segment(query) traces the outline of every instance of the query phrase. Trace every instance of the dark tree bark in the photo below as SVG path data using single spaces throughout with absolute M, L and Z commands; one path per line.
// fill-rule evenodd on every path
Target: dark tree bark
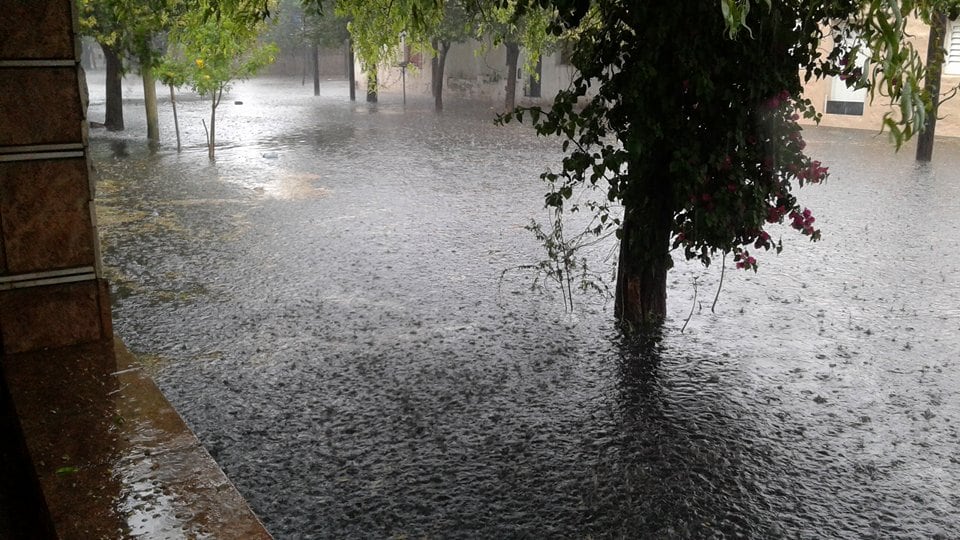
M 944 43 L 947 26 L 947 14 L 938 11 L 932 18 L 928 43 L 928 49 L 926 65 L 928 69 L 925 80 L 925 87 L 932 99 L 932 106 L 927 115 L 923 130 L 917 135 L 916 161 L 928 161 L 932 159 L 941 83 L 942 70 L 944 59 Z
M 208 135 L 208 156 L 210 160 L 215 160 L 216 124 L 216 110 L 222 97 L 223 91 L 222 85 L 218 90 L 211 95 L 211 106 L 210 125 Z
M 437 55 L 433 60 L 432 81 L 432 93 L 435 99 L 435 111 L 443 111 L 443 98 L 442 100 L 445 65 L 447 54 L 451 46 L 450 41 L 441 41 L 436 45 Z
M 366 101 L 370 103 L 376 103 L 378 99 L 377 66 L 373 65 L 367 72 L 367 88 Z
M 506 85 L 505 108 L 506 112 L 512 111 L 515 107 L 515 100 L 517 76 L 517 67 L 520 49 L 519 44 L 512 42 L 505 42 L 506 52 L 506 58 L 507 76 Z
M 673 263 L 670 253 L 670 240 L 673 218 L 669 183 L 644 182 L 645 193 L 630 199 L 641 203 L 627 203 L 622 227 L 615 296 L 615 315 L 626 330 L 656 327 L 666 316 L 666 292 L 667 274 Z
M 109 47 L 105 45 L 101 44 L 105 59 L 106 71 L 105 91 L 106 95 L 106 108 L 104 125 L 108 130 L 115 131 L 120 131 L 124 130 L 124 125 L 122 103 L 122 66 L 118 54 Z
M 351 101 L 356 101 L 356 85 L 355 62 L 355 56 L 352 38 L 348 39 L 348 58 L 347 65 L 349 84 L 349 95 Z
M 169 85 L 171 103 L 173 112 L 173 116 L 175 127 L 177 146 L 177 151 L 180 152 L 181 150 L 181 139 L 179 130 L 178 115 L 177 111 L 175 93 L 175 89 L 173 85 Z
M 434 51 L 438 53 L 431 58 L 431 96 L 436 97 L 439 63 L 439 41 L 435 38 L 431 40 L 431 45 Z
M 318 44 L 314 44 L 311 49 L 311 54 L 313 74 L 314 96 L 320 96 L 320 65 L 319 46 Z

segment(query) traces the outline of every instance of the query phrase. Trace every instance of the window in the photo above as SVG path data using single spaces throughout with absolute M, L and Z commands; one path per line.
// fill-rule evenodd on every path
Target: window
M 864 106 L 868 91 L 864 88 L 848 87 L 847 81 L 835 76 L 831 77 L 830 86 L 825 108 L 825 114 L 831 114 L 861 116 L 864 114 Z M 868 53 L 864 50 L 860 50 L 857 57 L 857 64 L 862 70 L 867 71 Z M 858 38 L 847 34 L 844 41 L 847 46 L 852 47 Z
M 944 41 L 945 53 L 945 57 L 944 74 L 960 75 L 960 21 L 955 20 L 948 22 L 947 29 L 947 34 Z

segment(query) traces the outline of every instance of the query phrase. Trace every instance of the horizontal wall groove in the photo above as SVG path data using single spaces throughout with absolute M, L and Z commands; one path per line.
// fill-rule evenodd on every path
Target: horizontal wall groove
M 81 143 L 63 143 L 61 144 L 29 145 L 13 146 L 0 146 L 0 155 L 5 154 L 23 154 L 28 153 L 51 152 L 78 150 L 84 150 L 84 145 Z
M 85 152 L 81 150 L 75 151 L 56 151 L 6 154 L 0 153 L 0 162 L 18 162 L 44 160 L 59 159 L 82 158 L 85 156 Z
M 73 59 L 47 59 L 45 60 L 0 60 L 0 69 L 5 68 L 35 68 L 64 67 L 77 67 L 77 62 Z
M 9 275 L 4 275 L 0 276 L 0 290 L 4 290 L 24 288 L 64 283 L 92 280 L 97 279 L 95 268 L 91 265 L 82 267 Z

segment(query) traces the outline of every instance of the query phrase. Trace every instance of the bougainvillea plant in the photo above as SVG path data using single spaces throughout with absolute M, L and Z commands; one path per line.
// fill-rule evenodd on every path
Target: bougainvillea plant
M 565 153 L 562 172 L 541 175 L 551 185 L 545 201 L 548 207 L 574 209 L 585 203 L 598 217 L 597 234 L 612 227 L 620 239 L 615 314 L 629 328 L 659 321 L 666 315 L 666 280 L 674 249 L 707 265 L 719 254 L 731 254 L 738 269 L 757 270 L 759 251 L 783 249 L 772 224 L 785 223 L 813 241 L 821 237 L 813 213 L 796 199 L 798 187 L 824 182 L 829 169 L 805 153 L 800 117 L 818 119 L 818 113 L 802 93 L 806 80 L 834 76 L 901 105 L 883 121 L 898 145 L 920 127 L 931 99 L 922 92 L 923 64 L 904 33 L 907 15 L 925 17 L 941 3 L 886 0 L 746 0 L 647 2 L 628 0 L 540 0 L 558 11 L 557 29 L 575 37 L 572 63 L 579 73 L 569 88 L 559 93 L 550 108 L 520 108 L 502 120 L 530 118 L 540 134 L 562 136 Z M 585 186 L 600 189 L 606 196 L 581 204 L 573 195 Z

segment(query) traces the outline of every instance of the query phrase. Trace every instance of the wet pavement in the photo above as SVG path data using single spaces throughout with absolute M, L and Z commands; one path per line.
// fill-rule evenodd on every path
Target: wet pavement
M 453 537 L 959 537 L 960 533 L 960 367 L 955 359 L 960 340 L 960 140 L 942 140 L 931 166 L 918 166 L 871 133 L 818 129 L 805 132 L 811 154 L 832 167 L 827 185 L 801 190 L 801 201 L 813 209 L 825 238 L 816 245 L 784 228 L 785 253 L 763 255 L 758 275 L 728 268 L 715 314 L 710 311 L 721 270 L 678 262 L 669 282 L 669 318 L 659 345 L 624 344 L 612 324 L 612 301 L 580 293 L 570 314 L 554 289 L 532 290 L 533 274 L 514 268 L 543 258 L 535 239 L 523 228 L 532 217 L 546 221 L 538 174 L 560 163 L 558 141 L 537 139 L 527 127 L 493 127 L 486 105 L 448 100 L 448 111 L 437 116 L 423 98 L 405 107 L 387 93 L 376 106 L 348 102 L 342 82 L 328 82 L 320 99 L 296 81 L 274 79 L 246 82 L 224 98 L 217 124 L 222 144 L 215 165 L 207 161 L 200 122 L 208 104 L 185 96 L 179 121 L 187 127 L 185 152 L 175 153 L 167 103 L 161 103 L 167 144 L 151 154 L 139 135 L 136 102 L 127 107 L 128 133 L 92 132 L 91 148 L 98 171 L 98 214 L 108 276 L 115 290 L 115 328 L 134 351 L 147 356 L 158 384 L 277 538 L 420 536 Z M 612 245 L 599 245 L 587 255 L 601 275 L 610 276 Z M 103 109 L 94 90 L 90 116 Z
M 11 452 L 7 447 L 18 440 L 5 436 L 2 451 L 4 479 L 0 507 L 12 506 L 11 519 L 0 521 L 0 538 L 20 539 L 45 538 L 78 539 L 137 538 L 165 539 L 188 538 L 236 538 L 269 540 L 270 536 L 231 483 L 122 344 L 108 341 L 5 356 L 0 370 L 10 401 L 3 411 L 15 410 L 23 443 Z M 4 415 L 4 428 L 12 427 L 8 416 Z M 7 457 L 16 459 L 8 466 Z

